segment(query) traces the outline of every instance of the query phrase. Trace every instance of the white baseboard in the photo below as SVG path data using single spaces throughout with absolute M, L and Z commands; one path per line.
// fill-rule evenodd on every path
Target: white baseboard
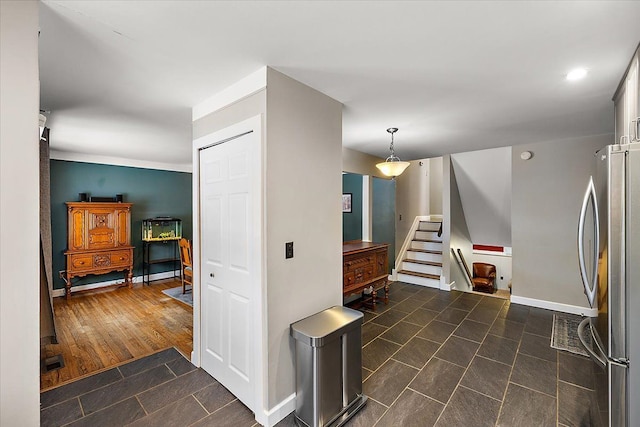
M 101 288 L 121 283 L 123 283 L 123 279 L 116 279 L 118 280 L 113 280 L 88 284 L 84 285 L 72 286 L 71 289 L 72 294 L 75 292 L 81 291 Z M 180 270 L 170 271 L 152 274 L 148 277 L 150 281 L 164 279 L 168 278 L 172 278 L 175 276 L 180 277 Z M 61 289 L 54 289 L 52 292 L 52 296 L 55 297 L 65 296 L 65 289 L 63 288 Z M 142 283 L 142 276 L 136 276 L 131 280 L 135 283 Z
M 444 278 L 445 277 L 441 276 L 440 290 L 449 291 L 454 287 L 455 283 L 455 281 L 448 283 L 444 282 Z
M 269 411 L 265 410 L 260 420 L 256 416 L 256 421 L 261 424 L 265 427 L 271 427 L 275 425 L 286 417 L 291 413 L 295 411 L 295 401 L 296 393 L 293 393 L 278 404 Z
M 599 315 L 597 309 L 583 307 L 548 301 L 512 295 L 511 298 L 511 303 L 515 303 L 533 307 L 547 309 L 567 313 L 585 316 L 592 317 Z

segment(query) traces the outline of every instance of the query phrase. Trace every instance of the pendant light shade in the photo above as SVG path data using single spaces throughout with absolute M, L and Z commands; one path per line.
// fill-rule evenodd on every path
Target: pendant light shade
M 404 162 L 399 160 L 391 161 L 388 160 L 384 162 L 376 164 L 376 167 L 381 170 L 382 173 L 386 175 L 391 177 L 395 177 L 401 175 L 404 171 L 410 164 L 409 162 Z
M 410 164 L 409 162 L 403 162 L 395 155 L 394 150 L 394 133 L 399 130 L 396 128 L 390 128 L 386 130 L 391 134 L 390 155 L 384 162 L 376 164 L 376 166 L 381 172 L 387 176 L 394 177 L 401 175 L 404 171 Z

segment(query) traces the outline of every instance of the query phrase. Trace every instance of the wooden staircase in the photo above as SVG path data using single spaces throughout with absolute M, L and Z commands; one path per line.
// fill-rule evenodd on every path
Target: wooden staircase
M 438 235 L 442 222 L 420 221 L 418 228 L 415 233 L 410 245 L 406 252 L 406 256 L 402 261 L 401 268 L 397 273 L 397 280 L 418 285 L 437 288 L 440 288 L 440 278 L 442 270 L 442 238 Z

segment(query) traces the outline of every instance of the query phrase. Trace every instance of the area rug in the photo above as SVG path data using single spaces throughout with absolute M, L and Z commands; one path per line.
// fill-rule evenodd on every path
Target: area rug
M 577 354 L 588 356 L 588 354 L 582 345 L 578 336 L 578 326 L 583 319 L 579 316 L 559 313 L 553 315 L 553 325 L 551 341 L 551 347 Z M 587 342 L 590 346 L 591 335 L 587 333 Z
M 181 302 L 193 307 L 193 295 L 191 289 L 187 289 L 185 294 L 182 293 L 182 286 L 178 286 L 180 287 L 171 288 L 161 291 L 168 296 Z

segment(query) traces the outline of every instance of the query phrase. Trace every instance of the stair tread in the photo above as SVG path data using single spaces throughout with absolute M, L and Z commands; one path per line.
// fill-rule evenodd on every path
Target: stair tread
M 442 223 L 441 222 L 425 221 L 420 221 L 417 231 L 438 231 Z M 434 229 L 429 228 L 426 230 L 420 230 L 423 225 L 423 223 L 425 227 L 437 227 Z
M 404 274 L 421 277 L 430 279 L 439 280 L 440 280 L 440 276 L 438 275 L 423 273 L 416 272 L 405 270 L 400 270 L 396 273 L 400 274 Z
M 413 241 L 420 242 L 425 242 L 438 243 L 442 243 L 442 241 L 441 240 L 427 239 L 415 239 L 414 237 Z
M 428 265 L 433 266 L 442 267 L 442 263 L 438 262 L 430 261 L 417 260 L 405 258 L 403 261 L 404 262 L 414 263 L 424 265 Z
M 408 248 L 407 251 L 425 253 L 435 254 L 442 255 L 442 251 L 430 250 L 424 249 Z

